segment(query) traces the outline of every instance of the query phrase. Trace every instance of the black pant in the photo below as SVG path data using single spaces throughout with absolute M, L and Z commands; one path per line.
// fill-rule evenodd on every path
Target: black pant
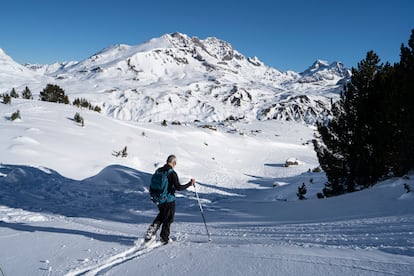
M 161 239 L 165 241 L 168 241 L 170 233 L 170 226 L 174 219 L 175 211 L 175 201 L 171 202 L 167 202 L 162 204 L 158 204 L 159 212 L 153 223 L 153 225 L 157 225 L 157 229 L 158 228 L 162 225 L 162 227 L 160 235 Z

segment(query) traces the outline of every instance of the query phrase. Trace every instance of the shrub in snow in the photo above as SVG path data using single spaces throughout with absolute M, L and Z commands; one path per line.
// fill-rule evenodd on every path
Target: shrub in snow
M 102 111 L 100 110 L 102 109 L 98 106 L 93 106 L 87 99 L 81 98 L 77 98 L 73 101 L 73 105 L 79 107 L 88 108 L 86 109 L 92 110 L 98 112 Z
M 19 96 L 15 89 L 13 87 L 10 93 L 10 96 L 14 98 L 19 98 Z
M 97 105 L 93 108 L 93 111 L 100 113 L 102 109 Z
M 312 170 L 313 173 L 318 173 L 322 171 L 320 166 L 317 167 Z
M 46 89 L 45 87 L 41 93 L 40 91 L 40 100 L 43 101 L 53 102 L 60 103 L 69 104 L 69 99 L 62 88 L 57 85 L 47 84 Z
M 320 192 L 318 194 L 317 192 L 317 197 L 318 199 L 322 199 L 325 198 L 324 194 Z
M 209 129 L 215 131 L 217 131 L 217 127 L 216 129 L 214 126 L 207 124 L 206 125 L 202 125 L 201 128 L 204 128 Z
M 128 155 L 127 150 L 127 146 L 126 146 L 120 151 L 114 151 L 112 155 L 116 157 L 121 157 L 126 158 Z
M 161 124 L 161 125 L 166 127 L 168 124 L 166 120 L 163 120 Z
M 411 187 L 406 183 L 404 183 L 404 189 L 406 189 L 407 193 L 410 193 L 411 191 Z
M 73 101 L 73 105 L 79 107 L 89 108 L 91 107 L 91 103 L 87 100 L 83 98 L 77 98 Z
M 125 146 L 121 153 L 121 157 L 127 157 L 128 155 L 127 150 L 127 146 Z
M 6 93 L 2 95 L 4 105 L 5 104 L 10 104 L 11 102 L 11 98 L 9 94 Z
M 22 93 L 22 98 L 25 99 L 33 99 L 32 93 L 31 93 L 30 89 L 26 86 Z
M 17 111 L 12 114 L 10 119 L 13 121 L 17 119 L 21 119 L 20 112 L 18 109 Z
M 82 116 L 78 113 L 76 113 L 74 117 L 74 121 L 78 123 L 83 127 L 84 125 L 84 120 Z
M 303 196 L 307 193 L 307 189 L 305 183 L 303 183 L 301 184 L 303 185 L 298 187 L 298 191 L 297 195 L 300 201 L 301 200 L 307 199 Z

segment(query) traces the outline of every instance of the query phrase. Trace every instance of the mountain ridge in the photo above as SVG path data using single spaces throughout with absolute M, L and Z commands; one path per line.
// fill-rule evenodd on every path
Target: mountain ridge
M 318 60 L 305 71 L 299 73 L 291 71 L 283 72 L 267 65 L 256 57 L 246 57 L 233 48 L 231 44 L 223 40 L 213 37 L 203 39 L 173 32 L 137 45 L 118 44 L 107 47 L 85 59 L 78 62 L 64 62 L 47 65 L 20 65 L 33 74 L 28 81 L 23 77 L 13 82 L 5 81 L 0 89 L 5 92 L 13 87 L 34 86 L 34 95 L 48 83 L 56 83 L 64 89 L 70 97 L 83 97 L 103 107 L 103 112 L 118 119 L 147 122 L 172 121 L 193 122 L 191 121 L 219 122 L 231 119 L 252 121 L 273 119 L 297 121 L 312 124 L 328 114 L 332 99 L 337 99 L 342 88 L 341 83 L 350 77 L 350 71 L 340 62 L 327 63 Z M 8 67 L 0 65 L 0 79 L 4 79 L 3 68 Z M 9 72 L 8 75 L 21 73 Z M 11 57 L 8 63 L 13 64 Z

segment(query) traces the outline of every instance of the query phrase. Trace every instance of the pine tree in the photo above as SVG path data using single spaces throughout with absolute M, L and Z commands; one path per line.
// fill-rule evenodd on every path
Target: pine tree
M 410 193 L 411 191 L 411 187 L 406 183 L 405 182 L 403 186 L 406 191 L 406 193 Z
M 377 78 L 381 75 L 384 67 L 380 62 L 379 58 L 373 51 L 369 51 L 365 59 L 358 63 L 358 68 L 353 70 L 351 81 L 347 86 L 346 91 L 353 94 L 354 100 L 352 104 L 352 115 L 353 125 L 351 130 L 354 134 L 348 162 L 350 169 L 350 173 L 347 180 L 347 185 L 348 191 L 353 191 L 356 185 L 361 185 L 366 187 L 372 185 L 383 173 L 382 169 L 377 166 L 376 161 L 378 160 L 374 153 L 374 149 L 377 138 L 373 124 L 378 118 L 374 117 L 373 109 L 378 108 L 379 104 L 383 100 L 382 93 L 378 92 Z
M 413 29 L 408 43 L 408 47 L 403 44 L 401 47 L 400 62 L 396 67 L 395 82 L 398 87 L 398 92 L 396 99 L 399 102 L 400 106 L 397 113 L 399 115 L 396 122 L 396 130 L 399 134 L 396 138 L 396 147 L 399 153 L 396 159 L 395 168 L 396 175 L 402 175 L 409 170 L 414 168 L 414 29 Z
M 40 93 L 40 100 L 44 101 L 60 103 L 69 104 L 69 100 L 63 89 L 57 85 L 47 84 L 46 88 L 41 92 Z
M 121 154 L 121 156 L 125 158 L 126 157 L 128 156 L 127 150 L 127 146 L 125 146 L 122 151 Z
M 332 106 L 332 120 L 323 123 L 319 122 L 317 125 L 320 136 L 314 140 L 314 146 L 320 163 L 328 178 L 328 183 L 324 191 L 325 196 L 330 196 L 354 191 L 359 185 L 368 186 L 372 184 L 374 180 L 371 176 L 371 172 L 366 170 L 368 165 L 372 160 L 372 144 L 370 139 L 372 131 L 370 124 L 372 120 L 372 116 L 367 105 L 369 105 L 369 95 L 374 89 L 373 85 L 375 77 L 382 67 L 379 63 L 379 58 L 373 51 L 369 51 L 365 59 L 358 63 L 358 68 L 353 68 L 352 73 L 351 82 L 345 85 L 344 90 L 339 101 Z
M 10 96 L 14 98 L 19 98 L 19 96 L 15 89 L 16 88 L 12 88 L 11 93 L 10 91 Z
M 102 109 L 97 105 L 93 108 L 94 111 L 100 113 Z
M 22 98 L 25 99 L 33 99 L 32 93 L 31 93 L 30 89 L 26 86 L 22 93 Z
M 81 98 L 77 98 L 73 101 L 73 105 L 78 107 L 89 108 L 87 109 L 92 110 L 97 112 L 101 112 L 101 108 L 97 105 L 98 106 L 93 106 L 87 99 Z
M 345 192 L 345 187 L 344 182 L 347 174 L 349 173 L 346 164 L 347 153 L 349 145 L 348 141 L 351 139 L 350 135 L 351 133 L 346 131 L 345 121 L 341 121 L 344 112 L 342 106 L 342 102 L 340 101 L 332 105 L 332 119 L 327 123 L 317 122 L 318 131 L 320 136 L 313 140 L 315 150 L 321 166 L 325 172 L 329 181 L 326 185 L 324 192 L 325 196 L 341 194 Z
M 6 93 L 2 95 L 4 105 L 5 104 L 11 104 L 11 96 L 8 94 Z
M 81 98 L 77 98 L 73 101 L 73 105 L 77 106 L 78 107 L 82 107 L 86 108 L 91 109 L 92 105 L 91 104 L 87 99 Z
M 298 189 L 297 195 L 299 200 L 303 200 L 306 199 L 304 195 L 307 193 L 307 189 L 305 183 L 302 183 L 302 186 L 299 186 Z
M 332 118 L 326 122 L 317 124 L 319 135 L 314 140 L 314 145 L 319 161 L 327 176 L 328 182 L 323 192 L 326 197 L 352 191 L 372 185 L 381 178 L 391 175 L 401 176 L 414 167 L 414 29 L 406 47 L 403 43 L 401 47 L 401 61 L 393 66 L 389 63 L 382 65 L 379 58 L 373 51 L 368 52 L 366 58 L 358 63 L 357 69 L 353 68 L 351 82 L 346 85 L 339 101 L 332 106 Z
M 13 120 L 20 119 L 21 119 L 20 111 L 18 110 L 12 114 L 10 118 L 10 120 L 15 121 Z
M 84 120 L 82 116 L 77 112 L 78 113 L 75 113 L 74 117 L 74 121 L 78 123 L 83 127 L 84 125 Z
M 387 63 L 376 76 L 374 83 L 375 88 L 369 95 L 367 99 L 367 103 L 365 108 L 369 110 L 370 119 L 367 123 L 370 127 L 370 134 L 367 138 L 371 147 L 371 158 L 366 165 L 366 170 L 371 178 L 371 182 L 381 178 L 393 172 L 393 163 L 395 163 L 396 155 L 395 140 L 397 135 L 395 123 L 399 113 L 395 111 L 399 109 L 400 103 L 395 100 L 396 92 L 394 85 L 394 76 L 395 68 Z

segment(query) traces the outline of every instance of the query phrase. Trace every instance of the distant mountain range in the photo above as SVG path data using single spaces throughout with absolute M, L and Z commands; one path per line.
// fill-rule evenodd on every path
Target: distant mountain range
M 266 65 L 256 57 L 245 57 L 231 46 L 228 42 L 215 38 L 207 38 L 203 40 L 180 33 L 167 34 L 136 46 L 124 45 L 117 45 L 107 48 L 80 62 L 67 62 L 44 65 L 27 64 L 19 65 L 0 48 L 0 93 L 8 92 L 13 88 L 20 92 L 27 85 L 36 96 L 48 83 L 57 84 L 62 87 L 71 99 L 83 97 L 100 106 L 107 115 L 120 119 L 147 122 L 171 121 L 190 122 L 196 121 L 207 122 L 231 120 L 262 120 L 273 119 L 298 121 L 312 124 L 319 118 L 328 115 L 332 99 L 336 100 L 343 85 L 351 76 L 350 70 L 339 62 L 329 63 L 319 60 L 302 73 L 290 71 L 282 72 Z

